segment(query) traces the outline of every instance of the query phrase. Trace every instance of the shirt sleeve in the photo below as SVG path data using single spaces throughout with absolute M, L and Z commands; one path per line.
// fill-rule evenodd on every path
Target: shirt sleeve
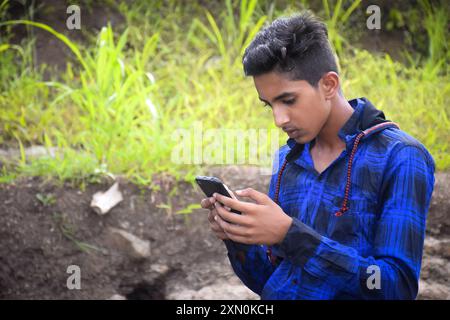
M 260 295 L 267 281 L 275 269 L 275 268 L 270 262 L 266 254 L 266 247 L 261 245 L 248 245 L 235 242 L 231 240 L 223 240 L 228 250 L 228 257 L 235 273 L 246 286 L 254 292 Z
M 385 173 L 381 189 L 382 201 L 380 216 L 376 224 L 375 237 L 373 245 L 373 254 L 369 256 L 362 256 L 353 248 L 339 243 L 321 235 L 311 228 L 295 218 L 283 241 L 277 245 L 277 250 L 282 256 L 301 268 L 301 272 L 306 272 L 316 278 L 334 287 L 339 292 L 361 299 L 415 299 L 417 295 L 423 248 L 427 213 L 434 185 L 434 162 L 427 151 L 417 146 L 407 145 L 398 148 L 392 158 Z M 379 277 L 379 284 L 376 283 L 376 273 Z

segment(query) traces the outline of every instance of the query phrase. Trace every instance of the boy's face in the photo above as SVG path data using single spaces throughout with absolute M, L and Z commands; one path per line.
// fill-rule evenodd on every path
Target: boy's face
M 271 72 L 254 77 L 254 82 L 260 99 L 271 106 L 274 119 L 276 126 L 281 128 L 287 133 L 289 137 L 294 139 L 299 143 L 303 144 L 312 141 L 319 133 L 326 122 L 330 114 L 330 104 L 325 98 L 321 88 L 322 80 L 319 81 L 317 89 L 304 80 L 291 80 L 277 72 Z

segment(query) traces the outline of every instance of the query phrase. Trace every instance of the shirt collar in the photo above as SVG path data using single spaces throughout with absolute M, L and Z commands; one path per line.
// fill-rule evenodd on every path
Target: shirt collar
M 348 101 L 350 105 L 354 110 L 354 111 L 350 118 L 346 122 L 340 130 L 339 129 L 338 135 L 343 141 L 347 142 L 347 140 L 352 138 L 355 134 L 359 133 L 360 127 L 361 117 L 363 113 L 365 105 L 364 101 L 358 98 Z

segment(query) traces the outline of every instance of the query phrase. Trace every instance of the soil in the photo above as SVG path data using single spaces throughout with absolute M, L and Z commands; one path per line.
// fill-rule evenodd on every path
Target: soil
M 122 179 L 118 179 L 124 200 L 107 214 L 100 216 L 89 207 L 94 192 L 107 190 L 113 182 L 108 181 L 98 184 L 92 184 L 81 190 L 69 184 L 59 184 L 38 178 L 24 178 L 13 183 L 0 185 L 0 299 L 258 299 L 259 297 L 244 286 L 232 271 L 223 243 L 212 235 L 209 229 L 205 209 L 196 209 L 190 214 L 175 213 L 190 204 L 199 202 L 202 197 L 199 190 L 188 183 L 175 183 L 167 179 L 159 179 L 160 190 L 156 191 L 136 186 Z M 426 243 L 421 278 L 419 299 L 450 299 L 450 214 L 449 173 L 437 173 L 435 190 L 428 218 Z M 260 175 L 257 167 L 233 167 L 212 168 L 208 173 L 219 177 L 235 189 L 251 186 L 262 191 L 267 191 L 269 176 Z M 151 255 L 146 258 L 135 258 L 115 240 L 110 228 L 122 229 L 144 240 L 150 241 Z M 78 265 L 81 271 L 81 290 L 67 288 L 68 276 L 67 268 L 71 265 Z M 171 199 L 167 196 L 175 185 L 180 193 Z M 171 203 L 171 209 L 161 205 Z

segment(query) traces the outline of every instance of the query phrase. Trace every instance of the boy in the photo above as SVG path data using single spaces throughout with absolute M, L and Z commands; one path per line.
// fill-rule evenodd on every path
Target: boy
M 263 299 L 415 299 L 417 295 L 427 213 L 434 184 L 434 161 L 422 144 L 399 129 L 395 123 L 391 122 L 364 97 L 348 101 L 343 97 L 336 61 L 329 44 L 325 25 L 308 13 L 288 18 L 280 18 L 257 34 L 245 52 L 243 62 L 245 74 L 252 77 L 260 99 L 271 108 L 276 125 L 284 130 L 289 138 L 278 154 L 280 166 L 272 177 L 268 195 L 249 189 L 236 192 L 239 196 L 251 198 L 255 203 L 246 202 L 215 195 L 202 201 L 202 207 L 210 209 L 209 218 L 211 228 L 218 238 L 224 240 L 232 267 L 239 278 Z M 230 212 L 225 207 L 237 209 L 241 215 Z

